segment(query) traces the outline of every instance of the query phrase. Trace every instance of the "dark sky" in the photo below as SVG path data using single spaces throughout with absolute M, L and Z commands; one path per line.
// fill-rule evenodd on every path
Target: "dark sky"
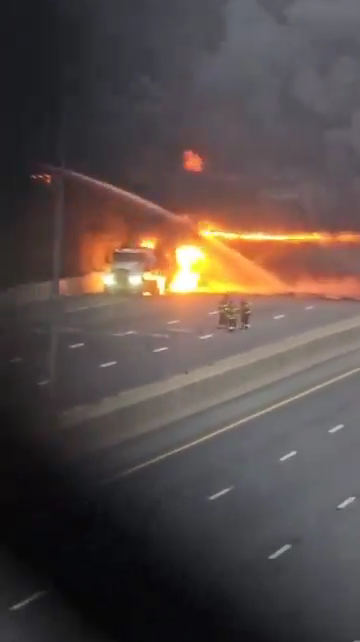
M 345 170 L 350 174 L 358 171 L 360 149 L 360 2 L 356 0 L 246 0 L 230 0 L 226 15 L 227 36 L 215 56 L 209 57 L 197 75 L 197 84 L 203 97 L 201 107 L 206 106 L 206 114 L 201 118 L 205 137 L 210 137 L 213 151 L 235 163 L 246 155 L 242 150 L 255 149 L 255 161 L 311 170 L 327 167 L 337 172 Z
M 186 140 L 193 78 L 197 63 L 204 51 L 212 52 L 226 35 L 222 21 L 224 0 L 121 0 L 37 0 L 16 0 L 8 2 L 1 30 L 2 63 L 4 67 L 2 108 L 3 112 L 2 126 L 4 130 L 2 156 L 9 171 L 31 160 L 58 161 L 57 135 L 62 117 L 67 165 L 116 182 L 129 178 L 134 171 L 141 171 L 157 157 L 166 162 L 177 162 Z
M 144 186 L 159 182 L 159 177 L 179 170 L 183 148 L 191 147 L 203 153 L 214 171 L 243 174 L 299 172 L 320 181 L 323 174 L 352 182 L 360 170 L 360 1 L 354 0 L 259 0 L 73 0 L 7 0 L 1 23 L 2 70 L 1 129 L 2 180 L 6 186 L 10 177 L 32 160 L 59 161 L 58 133 L 63 115 L 66 164 L 72 168 L 140 192 Z

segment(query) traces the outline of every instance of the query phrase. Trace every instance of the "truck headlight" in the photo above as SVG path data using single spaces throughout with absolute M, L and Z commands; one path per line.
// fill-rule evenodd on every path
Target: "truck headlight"
M 142 277 L 143 276 L 134 274 L 129 276 L 129 282 L 131 286 L 140 286 L 142 283 Z
M 103 282 L 106 286 L 110 286 L 115 285 L 116 282 L 114 274 L 110 273 L 108 273 L 103 276 Z

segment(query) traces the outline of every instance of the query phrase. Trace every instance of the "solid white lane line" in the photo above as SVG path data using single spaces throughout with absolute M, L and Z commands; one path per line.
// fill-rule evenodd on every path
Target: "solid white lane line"
M 340 424 L 330 429 L 329 430 L 328 432 L 332 434 L 335 433 L 344 428 L 344 425 L 342 424 Z
M 285 317 L 285 314 L 279 314 L 281 315 L 277 315 L 272 318 L 275 320 L 279 320 Z
M 290 458 L 295 456 L 297 453 L 297 451 L 292 451 L 282 457 L 280 459 L 281 462 L 286 460 Z
M 18 356 L 14 357 L 10 360 L 10 363 L 19 363 L 23 361 L 23 358 Z
M 69 349 L 76 349 L 84 346 L 86 344 L 82 343 L 75 343 L 77 344 L 73 344 L 69 345 Z
M 337 508 L 338 509 L 340 510 L 345 508 L 356 500 L 356 497 L 353 496 L 348 498 L 338 505 Z
M 40 386 L 44 386 L 49 384 L 49 380 L 41 380 L 43 381 L 39 381 L 37 385 Z
M 286 552 L 290 550 L 292 547 L 292 545 L 291 544 L 287 544 L 282 547 L 268 557 L 269 560 L 273 560 L 276 559 Z
M 199 339 L 202 340 L 206 340 L 214 336 L 212 335 L 214 334 L 208 334 L 200 336 L 199 335 Z
M 44 591 L 39 591 L 33 594 L 21 601 L 9 607 L 10 612 L 11 611 L 17 611 L 46 595 L 49 592 L 42 590 Z
M 225 489 L 224 489 L 211 496 L 208 497 L 208 500 L 211 501 L 215 500 L 230 492 L 235 487 L 230 487 Z
M 315 306 L 313 305 L 309 305 L 305 307 L 305 311 L 306 310 L 308 311 L 314 309 Z
M 154 348 L 153 353 L 157 353 L 165 351 L 169 350 L 168 349 L 168 347 L 161 347 L 156 349 L 155 350 Z
M 169 324 L 167 325 L 172 325 L 177 324 L 181 321 L 179 320 L 173 320 L 166 322 Z
M 269 406 L 268 407 L 242 418 L 195 440 L 189 442 L 179 447 L 161 454 L 138 465 L 120 472 L 111 477 L 105 479 L 100 483 L 105 484 L 112 483 L 122 478 L 130 475 L 161 462 L 171 457 L 203 444 L 213 439 L 236 429 L 245 424 L 271 413 L 292 403 L 302 399 L 314 393 L 324 389 L 334 384 L 360 373 L 360 366 L 310 388 L 297 394 Z
M 117 361 L 109 361 L 111 362 L 106 362 L 99 365 L 100 368 L 105 368 L 113 366 L 117 364 Z

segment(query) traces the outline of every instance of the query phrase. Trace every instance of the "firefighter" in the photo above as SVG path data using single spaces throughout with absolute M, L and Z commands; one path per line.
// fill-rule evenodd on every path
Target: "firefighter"
M 237 326 L 238 312 L 237 308 L 232 300 L 230 299 L 226 307 L 227 326 L 229 331 L 231 331 L 235 330 Z
M 227 307 L 230 301 L 230 297 L 229 294 L 224 294 L 220 302 L 218 309 L 219 317 L 218 324 L 218 328 L 223 328 L 227 326 Z
M 241 299 L 239 311 L 240 313 L 240 318 L 241 328 L 244 329 L 248 329 L 250 326 L 250 322 L 251 310 L 249 302 L 242 300 Z

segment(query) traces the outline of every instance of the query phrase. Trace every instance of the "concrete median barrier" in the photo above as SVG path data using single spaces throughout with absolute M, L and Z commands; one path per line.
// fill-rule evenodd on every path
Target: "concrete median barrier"
M 119 394 L 111 398 L 103 399 L 100 403 L 71 410 L 62 416 L 62 422 L 65 427 L 71 428 L 71 433 L 81 439 L 82 447 L 91 449 L 95 447 L 111 445 L 140 434 L 151 431 L 246 393 L 317 364 L 360 347 L 360 316 L 333 324 L 286 339 L 280 342 L 254 349 L 246 353 L 219 361 L 215 363 L 169 379 Z
M 9 304 L 19 306 L 31 303 L 40 303 L 50 300 L 52 281 L 25 284 L 0 292 L 0 302 L 5 305 Z M 60 292 L 62 296 L 76 297 L 91 294 L 98 294 L 103 292 L 103 285 L 102 280 L 103 272 L 93 272 L 83 276 L 73 277 L 60 280 Z

